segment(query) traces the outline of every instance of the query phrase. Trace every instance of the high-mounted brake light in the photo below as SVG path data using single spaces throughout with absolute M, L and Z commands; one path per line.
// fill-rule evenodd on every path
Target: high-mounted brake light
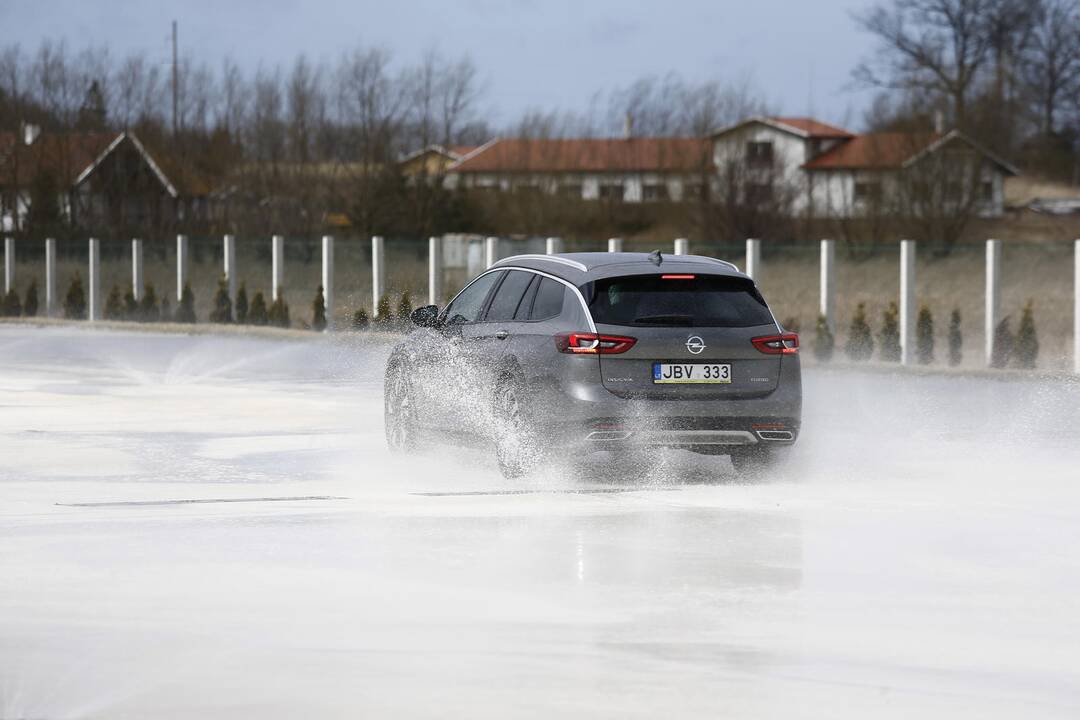
M 602 335 L 591 333 L 563 333 L 554 336 L 556 347 L 560 352 L 574 354 L 618 354 L 626 352 L 636 343 L 636 339 L 631 337 Z
M 696 276 L 693 274 L 663 274 L 660 279 L 671 280 L 693 280 Z
M 758 351 L 765 354 L 794 354 L 798 353 L 799 341 L 798 335 L 794 333 L 786 333 L 781 335 L 765 336 L 753 338 L 751 342 Z

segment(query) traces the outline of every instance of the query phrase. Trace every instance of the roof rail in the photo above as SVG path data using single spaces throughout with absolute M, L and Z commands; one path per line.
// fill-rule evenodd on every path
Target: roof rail
M 493 267 L 511 261 L 524 259 L 542 261 L 547 261 L 556 263 L 571 267 L 582 272 L 588 272 L 588 267 L 582 263 L 574 260 L 553 255 L 535 254 L 522 254 L 501 259 L 493 265 Z

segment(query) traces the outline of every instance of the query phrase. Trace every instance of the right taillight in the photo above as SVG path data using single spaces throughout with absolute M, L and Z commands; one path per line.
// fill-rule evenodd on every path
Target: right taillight
M 794 354 L 798 353 L 799 341 L 799 336 L 794 333 L 786 333 L 779 335 L 765 336 L 753 338 L 751 342 L 758 351 L 765 354 Z
M 592 333 L 562 333 L 554 336 L 556 347 L 560 352 L 572 354 L 618 354 L 626 352 L 636 343 L 636 339 L 631 337 L 604 335 Z

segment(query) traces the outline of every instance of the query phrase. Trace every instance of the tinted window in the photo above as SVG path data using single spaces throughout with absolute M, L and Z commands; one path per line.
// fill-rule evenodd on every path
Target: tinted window
M 497 290 L 492 300 L 486 315 L 487 321 L 505 321 L 513 319 L 515 313 L 532 279 L 533 274 L 520 271 L 510 271 Z
M 549 278 L 543 278 L 540 284 L 534 301 L 530 320 L 543 320 L 558 316 L 561 313 L 566 290 L 565 286 L 558 282 Z
M 460 293 L 446 310 L 446 321 L 450 324 L 457 324 L 474 322 L 478 319 L 490 290 L 496 282 L 505 273 L 501 272 L 492 272 L 480 277 Z
M 531 282 L 514 316 L 515 320 L 528 320 L 535 296 L 542 277 L 537 275 L 533 275 Z
M 751 282 L 742 279 L 717 276 L 699 275 L 690 279 L 664 279 L 659 274 L 611 278 L 597 281 L 588 290 L 589 308 L 596 323 L 631 326 L 702 327 L 747 327 L 773 323 L 773 318 L 760 294 Z

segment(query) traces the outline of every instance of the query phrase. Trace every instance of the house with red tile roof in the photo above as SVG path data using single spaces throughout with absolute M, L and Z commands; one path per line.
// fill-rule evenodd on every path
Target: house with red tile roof
M 146 145 L 133 133 L 38 133 L 28 128 L 24 134 L 0 133 L 0 223 L 6 231 L 18 231 L 23 227 L 30 213 L 34 193 L 50 187 L 57 195 L 56 207 L 61 219 L 73 225 L 106 224 L 112 227 L 135 226 L 153 227 L 204 214 L 209 187 L 196 173 L 168 153 Z
M 903 191 L 915 186 L 939 185 L 942 194 L 952 194 L 957 202 L 970 197 L 975 214 L 990 217 L 1001 215 L 1004 204 L 1004 178 L 1018 173 L 1013 166 L 956 130 L 946 133 L 884 133 L 858 134 L 806 117 L 755 117 L 713 133 L 714 162 L 719 170 L 734 163 L 744 170 L 744 182 L 757 198 L 771 194 L 781 182 L 789 191 L 795 212 L 812 217 L 858 217 L 889 202 L 899 201 Z
M 625 137 L 621 138 L 498 138 L 471 151 L 447 169 L 450 185 L 470 190 L 554 194 L 568 198 L 631 203 L 689 199 L 700 194 L 703 182 L 708 182 L 713 174 L 709 140 L 681 137 Z

